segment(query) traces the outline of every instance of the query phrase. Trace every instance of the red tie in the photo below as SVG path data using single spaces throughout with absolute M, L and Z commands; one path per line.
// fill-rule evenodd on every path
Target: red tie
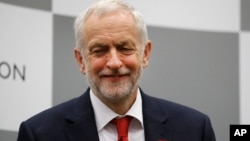
M 114 119 L 113 118 L 112 123 L 116 124 L 116 126 L 118 134 L 118 141 L 128 141 L 128 130 L 129 124 L 132 118 L 132 117 L 127 116 L 125 117 Z

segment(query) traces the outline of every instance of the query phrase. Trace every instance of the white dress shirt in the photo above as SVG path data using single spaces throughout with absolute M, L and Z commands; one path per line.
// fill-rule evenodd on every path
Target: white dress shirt
M 118 136 L 117 133 L 116 126 L 113 124 L 109 122 L 116 117 L 128 115 L 133 117 L 129 127 L 128 136 L 129 141 L 143 141 L 145 140 L 144 133 L 143 121 L 142 108 L 142 104 L 141 95 L 139 89 L 137 91 L 137 95 L 136 99 L 134 103 L 129 110 L 125 115 L 119 115 L 114 112 L 109 108 L 100 100 L 94 95 L 92 89 L 90 92 L 90 97 L 94 111 L 96 123 L 100 141 L 117 141 Z

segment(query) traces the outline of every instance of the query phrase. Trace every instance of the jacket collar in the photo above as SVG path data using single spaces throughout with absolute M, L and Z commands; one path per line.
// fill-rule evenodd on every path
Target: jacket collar
M 171 139 L 171 130 L 169 126 L 168 125 L 168 120 L 169 116 L 167 113 L 163 113 L 162 108 L 159 103 L 160 101 L 152 97 L 147 95 L 141 90 L 142 97 L 143 111 L 144 126 L 145 138 L 146 141 L 170 141 Z
M 86 92 L 81 96 L 77 99 L 72 107 L 72 112 L 66 116 L 66 120 L 67 122 L 65 130 L 68 137 L 70 141 L 80 141 L 84 140 L 99 141 L 98 132 L 96 126 L 94 112 L 91 102 L 90 97 L 90 89 L 88 88 Z M 168 114 L 163 114 L 159 105 L 159 101 L 157 101 L 153 98 L 147 95 L 140 89 L 142 97 L 143 111 L 143 116 L 145 136 L 145 140 L 148 141 L 169 141 L 171 140 L 170 133 L 171 135 L 171 131 L 170 129 L 167 125 L 168 119 Z M 83 128 L 83 127 L 87 127 L 88 128 Z
M 76 100 L 72 108 L 72 112 L 66 116 L 67 124 L 65 129 L 68 137 L 70 141 L 81 141 L 85 140 L 94 141 L 99 141 L 99 139 L 95 121 L 93 108 L 90 100 L 90 96 L 89 92 L 90 90 L 88 87 L 88 90 L 81 96 Z

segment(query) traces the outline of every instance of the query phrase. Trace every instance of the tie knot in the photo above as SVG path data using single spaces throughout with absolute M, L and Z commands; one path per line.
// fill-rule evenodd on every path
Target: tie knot
M 123 140 L 124 137 L 125 141 L 128 137 L 128 129 L 130 122 L 132 119 L 132 117 L 128 116 L 127 116 L 120 118 L 116 118 L 112 120 L 112 124 L 113 122 L 116 126 L 118 134 L 118 140 Z

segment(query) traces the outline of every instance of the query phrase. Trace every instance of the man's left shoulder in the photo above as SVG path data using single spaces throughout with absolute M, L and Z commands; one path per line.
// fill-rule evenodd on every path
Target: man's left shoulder
M 184 117 L 186 118 L 205 119 L 203 118 L 207 119 L 208 117 L 207 115 L 193 108 L 175 102 L 160 98 L 154 97 L 144 94 L 143 93 L 144 105 L 150 105 L 150 108 L 153 109 L 157 109 L 157 111 L 162 113 L 163 114 L 171 115 L 173 117 L 178 118 L 182 118 Z
M 172 139 L 179 140 L 198 140 L 215 141 L 215 137 L 213 129 L 211 124 L 210 119 L 207 115 L 193 108 L 180 104 L 167 100 L 154 97 L 144 94 L 142 94 L 143 108 L 144 115 L 146 120 L 144 121 L 148 121 L 152 126 L 152 123 L 157 123 L 154 121 L 160 121 L 164 127 L 169 128 L 169 132 L 176 133 L 177 136 L 172 135 Z

